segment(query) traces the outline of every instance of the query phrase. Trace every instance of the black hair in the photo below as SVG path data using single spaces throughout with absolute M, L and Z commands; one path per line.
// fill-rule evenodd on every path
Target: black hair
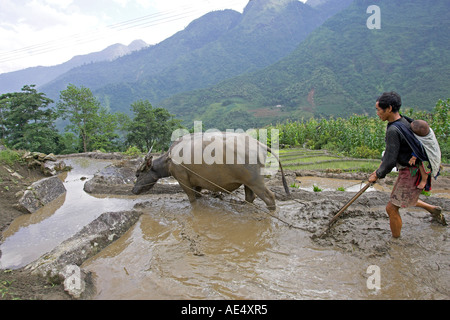
M 381 95 L 377 100 L 378 103 L 380 108 L 385 109 L 390 108 L 388 107 L 392 106 L 392 112 L 399 112 L 400 109 L 402 105 L 402 101 L 400 95 L 397 93 L 393 91 L 389 92 L 386 92 Z

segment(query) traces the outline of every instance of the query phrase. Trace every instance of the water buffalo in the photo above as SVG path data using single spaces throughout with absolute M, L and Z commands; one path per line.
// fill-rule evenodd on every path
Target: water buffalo
M 262 199 L 270 210 L 275 210 L 275 196 L 265 185 L 263 172 L 268 150 L 273 154 L 271 149 L 250 136 L 246 134 L 214 132 L 216 133 L 199 133 L 186 135 L 174 142 L 166 153 L 155 159 L 148 153 L 136 173 L 137 180 L 132 191 L 135 195 L 151 189 L 160 178 L 171 176 L 175 178 L 186 193 L 190 202 L 194 203 L 201 189 L 205 189 L 218 192 L 231 192 L 243 185 L 245 186 L 245 200 L 251 203 L 255 200 L 255 194 Z M 285 191 L 288 195 L 289 192 L 282 167 L 278 157 L 277 158 L 282 175 L 282 180 Z M 274 170 L 278 169 L 277 163 Z

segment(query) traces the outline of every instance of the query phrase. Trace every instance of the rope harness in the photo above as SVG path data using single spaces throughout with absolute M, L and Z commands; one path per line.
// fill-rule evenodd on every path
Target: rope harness
M 182 163 L 176 162 L 171 158 L 170 160 L 183 168 L 193 174 L 209 183 L 228 195 L 236 197 L 241 201 L 252 206 L 256 209 L 268 215 L 272 218 L 277 220 L 284 224 L 290 228 L 311 232 L 308 229 L 293 225 L 293 224 L 286 221 L 281 218 L 274 215 L 266 208 L 253 203 L 241 198 L 229 191 L 215 183 L 195 172 L 186 166 Z M 201 193 L 193 188 L 177 180 L 178 183 L 185 188 L 190 190 L 197 194 L 201 195 Z M 302 203 L 296 199 L 290 199 L 300 203 Z M 153 185 L 151 184 L 147 184 L 143 186 Z M 279 195 L 279 193 L 273 192 Z
M 311 232 L 311 230 L 302 227 L 296 226 L 273 214 L 266 208 L 262 207 L 257 204 L 253 203 L 241 198 L 217 184 L 202 176 L 196 172 L 187 167 L 182 163 L 174 163 L 180 166 L 186 170 L 209 183 L 219 189 L 223 192 L 233 197 L 233 196 L 237 198 L 242 202 L 248 204 L 252 206 L 256 209 L 266 214 L 272 218 L 277 220 L 284 224 L 290 228 L 304 231 Z M 190 190 L 197 194 L 202 195 L 202 193 L 187 185 L 177 180 L 178 183 L 185 188 Z M 292 200 L 298 203 L 303 204 L 302 202 L 298 200 L 291 197 L 290 201 Z M 280 196 L 284 196 L 277 192 L 273 192 Z M 361 188 L 363 183 L 365 181 L 361 181 Z M 147 184 L 143 186 L 152 185 L 153 184 Z M 174 162 L 173 158 L 170 160 Z M 359 191 L 361 192 L 363 188 Z

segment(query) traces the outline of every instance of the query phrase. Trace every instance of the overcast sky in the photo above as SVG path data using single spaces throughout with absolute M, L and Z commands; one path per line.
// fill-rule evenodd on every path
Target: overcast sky
M 193 20 L 211 11 L 225 9 L 233 9 L 241 13 L 249 0 L 92 0 L 0 0 L 0 73 L 9 72 L 39 65 L 46 66 L 59 64 L 68 61 L 74 56 L 104 50 L 107 46 L 117 43 L 128 45 L 134 40 L 141 39 L 150 44 L 155 44 L 183 29 Z

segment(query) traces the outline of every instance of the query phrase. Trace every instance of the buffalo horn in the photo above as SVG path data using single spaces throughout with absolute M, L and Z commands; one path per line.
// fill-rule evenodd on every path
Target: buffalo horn
M 145 157 L 145 161 L 146 160 L 150 159 L 152 150 L 153 148 L 153 144 L 149 151 Z

